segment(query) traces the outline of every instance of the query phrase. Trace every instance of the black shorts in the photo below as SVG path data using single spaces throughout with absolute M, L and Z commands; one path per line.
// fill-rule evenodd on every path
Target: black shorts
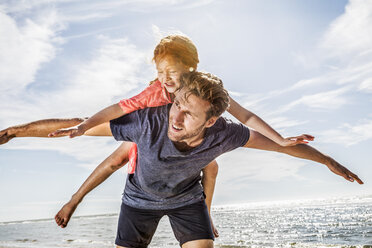
M 148 210 L 133 208 L 122 203 L 119 218 L 117 235 L 115 244 L 121 246 L 138 248 L 147 247 L 151 241 L 160 220 L 164 215 L 168 216 L 175 236 L 181 245 L 189 241 L 203 239 L 210 239 L 214 240 L 214 236 L 212 231 L 211 224 L 207 208 L 205 202 L 201 201 L 190 205 L 174 209 L 166 210 Z

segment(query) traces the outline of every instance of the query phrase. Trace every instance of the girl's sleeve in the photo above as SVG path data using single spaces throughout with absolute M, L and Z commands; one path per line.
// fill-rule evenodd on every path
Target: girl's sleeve
M 137 110 L 142 109 L 149 107 L 155 107 L 165 105 L 171 103 L 171 101 L 168 93 L 161 85 L 160 81 L 156 81 L 151 85 L 147 87 L 147 88 L 137 95 L 128 99 L 124 99 L 119 102 L 119 105 L 125 114 L 128 114 L 132 112 Z

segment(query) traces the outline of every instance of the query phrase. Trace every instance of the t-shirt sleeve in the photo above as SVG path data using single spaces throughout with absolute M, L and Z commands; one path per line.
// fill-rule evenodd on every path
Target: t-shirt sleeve
M 137 110 L 142 109 L 149 107 L 156 107 L 164 105 L 171 103 L 171 101 L 168 93 L 161 85 L 160 81 L 156 81 L 151 85 L 149 86 L 143 91 L 137 95 L 128 99 L 124 99 L 119 102 L 119 105 L 125 114 L 128 114 L 132 112 Z
M 226 140 L 224 148 L 226 150 L 223 152 L 227 152 L 235 149 L 239 147 L 243 147 L 248 141 L 250 136 L 250 131 L 248 127 L 240 123 L 236 123 L 229 120 L 226 120 L 226 126 L 225 130 L 226 134 Z
M 141 133 L 142 123 L 141 113 L 140 111 L 136 111 L 131 113 L 110 121 L 110 126 L 113 137 L 118 141 L 126 141 L 137 142 L 139 139 Z

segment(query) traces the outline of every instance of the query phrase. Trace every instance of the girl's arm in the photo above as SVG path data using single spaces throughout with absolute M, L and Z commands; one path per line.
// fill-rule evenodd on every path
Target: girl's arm
M 156 81 L 149 86 L 139 94 L 129 99 L 125 99 L 121 101 L 117 104 L 114 104 L 100 111 L 76 127 L 65 129 L 58 130 L 48 135 L 51 137 L 64 136 L 69 135 L 71 138 L 82 135 L 89 130 L 97 126 L 105 123 L 109 123 L 109 121 L 120 117 L 125 114 L 128 114 L 139 109 L 143 109 L 148 107 L 152 107 L 165 105 L 171 102 L 168 96 L 162 87 L 160 81 Z
M 313 136 L 305 134 L 299 136 L 284 138 L 269 125 L 258 116 L 244 108 L 235 101 L 230 97 L 230 106 L 228 112 L 236 118 L 242 123 L 254 129 L 265 136 L 269 138 L 278 144 L 282 146 L 290 146 L 300 144 L 304 144 L 309 143 L 305 140 L 311 141 L 315 139 Z
M 57 131 L 53 132 L 48 135 L 50 137 L 67 136 L 67 134 L 71 138 L 83 135 L 90 129 L 104 123 L 108 123 L 110 120 L 115 119 L 125 114 L 119 105 L 120 104 L 114 104 L 98 112 L 91 117 L 87 119 L 83 122 L 77 126 L 67 129 L 58 129 Z
M 215 160 L 210 163 L 203 169 L 202 182 L 203 187 L 205 195 L 206 195 L 205 201 L 207 206 L 212 226 L 212 229 L 215 237 L 218 237 L 219 235 L 217 230 L 214 226 L 211 216 L 211 206 L 215 187 L 217 174 L 218 174 L 218 165 L 216 161 Z

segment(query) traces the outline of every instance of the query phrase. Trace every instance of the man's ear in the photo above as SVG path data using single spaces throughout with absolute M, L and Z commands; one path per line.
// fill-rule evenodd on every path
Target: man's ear
M 219 117 L 213 116 L 209 118 L 206 122 L 206 128 L 208 128 L 214 125 L 217 120 Z

